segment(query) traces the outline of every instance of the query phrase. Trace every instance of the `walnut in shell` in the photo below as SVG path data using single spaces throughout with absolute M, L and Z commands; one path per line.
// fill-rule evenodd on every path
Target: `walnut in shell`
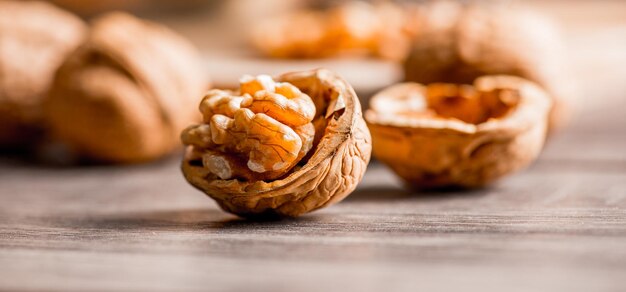
M 416 32 L 410 54 L 404 63 L 405 80 L 426 84 L 437 82 L 444 82 L 470 84 L 479 76 L 503 74 L 517 76 L 536 82 L 545 89 L 553 99 L 554 105 L 550 118 L 550 128 L 557 128 L 566 120 L 567 104 L 565 99 L 571 97 L 564 83 L 564 66 L 562 44 L 559 33 L 553 23 L 541 15 L 529 10 L 504 6 L 479 6 L 475 5 L 465 6 L 445 1 L 423 6 L 416 18 Z
M 86 31 L 86 24 L 76 16 L 43 2 L 17 1 L 0 1 L 0 148 L 19 146 L 29 143 L 39 137 L 42 124 L 41 102 L 48 90 L 56 71 L 68 54 L 80 45 Z
M 183 174 L 190 183 L 217 201 L 224 210 L 245 217 L 269 215 L 296 216 L 336 203 L 353 191 L 362 178 L 371 155 L 371 137 L 362 115 L 359 101 L 351 86 L 338 76 L 327 70 L 310 71 L 284 74 L 273 79 L 263 75 L 256 77 L 246 76 L 241 79 L 240 89 L 236 91 L 210 90 L 199 106 L 205 120 L 202 124 L 190 126 L 182 134 L 183 141 L 188 147 L 182 165 Z
M 128 163 L 145 161 L 163 156 L 180 146 L 178 135 L 185 126 L 199 118 L 194 108 L 208 85 L 196 51 L 188 41 L 163 26 L 142 20 L 123 13 L 110 13 L 94 21 L 90 35 L 85 43 L 68 58 L 57 72 L 50 94 L 44 105 L 51 131 L 83 157 L 103 162 Z
M 551 101 L 542 88 L 531 82 L 517 77 L 500 75 L 480 77 L 471 85 L 464 85 L 437 83 L 426 86 L 416 83 L 403 83 L 389 87 L 373 97 L 365 116 L 373 136 L 374 156 L 390 167 L 410 185 L 416 188 L 463 187 L 480 187 L 526 166 L 539 155 L 544 142 Z

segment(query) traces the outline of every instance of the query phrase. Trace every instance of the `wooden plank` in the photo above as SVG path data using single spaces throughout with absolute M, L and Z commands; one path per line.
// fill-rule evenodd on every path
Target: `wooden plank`
M 517 284 L 512 291 L 564 289 L 582 291 L 617 288 L 625 284 L 621 276 L 626 268 L 626 172 L 602 169 L 591 171 L 576 168 L 560 172 L 540 164 L 487 190 L 444 193 L 410 193 L 403 189 L 393 175 L 381 165 L 372 165 L 360 189 L 341 204 L 299 219 L 276 222 L 247 222 L 223 213 L 208 199 L 186 185 L 176 167 L 178 161 L 172 160 L 155 165 L 124 168 L 99 167 L 84 169 L 43 169 L 13 166 L 9 174 L 0 177 L 3 204 L 0 208 L 0 272 L 0 287 L 37 289 L 54 286 L 62 289 L 200 289 L 213 287 L 239 289 L 251 284 L 263 285 L 268 291 L 279 290 L 290 291 L 297 287 L 309 291 L 344 285 L 367 291 L 377 291 L 388 281 L 399 281 L 396 287 L 457 288 L 465 282 L 473 290 Z M 585 279 L 575 285 L 565 280 L 570 277 Z M 19 178 L 31 177 L 28 182 L 16 183 Z M 455 282 L 443 281 L 447 276 L 454 275 Z M 37 281 L 27 280 L 34 273 L 38 275 Z

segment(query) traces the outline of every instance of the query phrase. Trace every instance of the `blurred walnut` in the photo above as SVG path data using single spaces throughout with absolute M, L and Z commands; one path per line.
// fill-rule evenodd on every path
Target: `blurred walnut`
M 564 91 L 563 74 L 562 46 L 554 24 L 539 15 L 527 10 L 505 6 L 464 6 L 445 1 L 422 7 L 413 25 L 417 27 L 411 52 L 404 64 L 406 80 L 422 83 L 445 82 L 470 84 L 479 76 L 498 74 L 515 75 L 535 82 L 544 87 L 554 100 L 554 107 L 550 116 L 550 127 L 556 127 L 563 122 L 566 108 L 564 99 L 568 96 Z
M 264 19 L 257 24 L 252 34 L 252 41 L 256 48 L 265 54 L 273 57 L 286 58 L 317 58 L 344 55 L 375 55 L 388 59 L 400 60 L 407 55 L 410 39 L 407 29 L 408 18 L 401 8 L 390 3 L 380 3 L 373 5 L 357 1 L 351 1 L 326 11 L 306 10 L 271 19 Z
M 480 77 L 471 85 L 461 85 L 437 83 L 426 86 L 415 83 L 402 83 L 384 90 L 373 97 L 366 118 L 373 136 L 374 156 L 389 166 L 410 185 L 419 188 L 430 188 L 454 186 L 469 187 L 480 187 L 526 166 L 538 156 L 544 142 L 551 100 L 543 90 L 532 82 L 517 77 L 501 75 Z
M 66 60 L 56 75 L 50 95 L 44 104 L 51 131 L 81 155 L 96 160 L 121 163 L 145 161 L 163 156 L 179 146 L 178 133 L 188 124 L 196 120 L 195 105 L 208 85 L 203 71 L 198 67 L 199 59 L 192 45 L 178 35 L 162 26 L 135 18 L 127 14 L 111 13 L 96 20 L 93 24 L 91 33 L 85 43 Z
M 69 13 L 43 2 L 11 1 L 0 1 L 0 148 L 23 145 L 37 138 L 42 127 L 40 105 L 52 81 L 55 72 L 66 56 L 80 44 L 86 31 L 86 26 L 80 19 Z
M 352 88 L 342 79 L 325 69 L 307 72 L 289 73 L 277 77 L 275 81 L 268 76 L 262 75 L 255 78 L 250 76 L 242 77 L 240 89 L 236 91 L 211 90 L 201 103 L 200 109 L 204 117 L 204 123 L 187 128 L 182 135 L 183 143 L 188 145 L 182 168 L 186 179 L 193 185 L 217 201 L 224 210 L 242 216 L 276 215 L 295 216 L 338 202 L 353 191 L 362 178 L 370 158 L 371 148 L 371 137 L 362 117 L 359 101 Z

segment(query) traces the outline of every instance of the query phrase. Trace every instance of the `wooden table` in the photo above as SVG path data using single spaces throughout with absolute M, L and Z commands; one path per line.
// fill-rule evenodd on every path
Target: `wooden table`
M 324 291 L 626 291 L 626 24 L 609 26 L 585 26 L 567 32 L 582 102 L 578 113 L 568 129 L 552 137 L 540 159 L 530 168 L 487 189 L 467 192 L 411 193 L 405 190 L 390 171 L 378 163 L 371 164 L 364 180 L 356 191 L 342 203 L 297 219 L 272 222 L 248 222 L 222 212 L 211 200 L 189 186 L 180 174 L 177 157 L 147 165 L 123 167 L 54 168 L 29 164 L 10 158 L 0 159 L 0 290 L 107 290 Z

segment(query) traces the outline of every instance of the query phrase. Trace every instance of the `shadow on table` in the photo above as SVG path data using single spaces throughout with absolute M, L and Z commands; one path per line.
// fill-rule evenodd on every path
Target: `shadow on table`
M 412 190 L 405 188 L 390 186 L 386 187 L 371 187 L 358 189 L 343 201 L 346 202 L 363 202 L 390 201 L 409 200 L 413 202 L 418 201 L 430 201 L 447 200 L 460 197 L 481 197 L 487 194 L 493 189 L 487 188 L 471 190 L 456 188 L 450 188 L 431 190 Z
M 152 211 L 101 215 L 91 216 L 84 218 L 66 218 L 62 220 L 62 225 L 71 225 L 65 227 L 86 228 L 113 230 L 144 230 L 147 232 L 155 230 L 175 230 L 188 229 L 188 230 L 205 228 L 209 224 L 226 220 L 232 219 L 229 215 L 216 209 L 181 209 L 183 210 L 163 211 Z
M 129 230 L 134 230 L 146 232 L 158 231 L 213 230 L 244 230 L 264 229 L 268 230 L 314 226 L 336 221 L 337 215 L 318 213 L 309 214 L 296 218 L 259 217 L 251 219 L 240 218 L 216 208 L 206 208 L 204 209 L 192 209 L 153 211 L 99 215 L 85 218 L 64 218 L 61 223 L 64 227 L 122 231 Z M 412 191 L 398 187 L 371 187 L 358 189 L 340 204 L 348 204 L 362 202 L 372 202 L 379 203 L 405 201 L 413 203 L 418 202 L 433 202 L 449 200 L 460 198 L 476 198 L 484 196 L 491 192 L 490 189 L 470 190 L 451 189 L 431 191 Z
M 64 227 L 80 229 L 114 230 L 119 231 L 135 230 L 144 232 L 167 231 L 215 230 L 244 229 L 266 229 L 292 227 L 299 225 L 310 223 L 319 223 L 323 216 L 319 214 L 305 216 L 297 218 L 288 218 L 266 217 L 250 219 L 240 218 L 217 209 L 183 209 L 185 210 L 167 211 L 160 211 L 129 213 L 114 215 L 93 216 L 88 218 L 65 218 L 59 223 Z

